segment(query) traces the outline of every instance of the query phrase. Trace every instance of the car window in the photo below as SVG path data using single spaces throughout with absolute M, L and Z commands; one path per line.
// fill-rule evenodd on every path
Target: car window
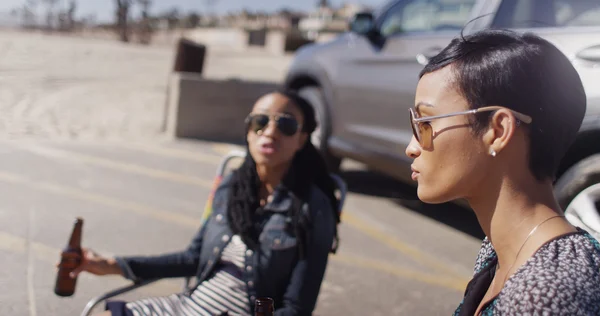
M 556 22 L 558 26 L 600 26 L 600 0 L 555 0 L 555 12 Z
M 507 28 L 533 28 L 556 27 L 585 26 L 600 26 L 600 0 L 504 0 L 500 7 L 494 24 L 498 27 Z
M 468 20 L 476 0 L 408 0 L 398 2 L 395 6 L 391 7 L 383 16 L 379 24 L 380 33 L 385 36 L 388 36 L 401 33 L 424 32 L 447 30 L 461 30 Z

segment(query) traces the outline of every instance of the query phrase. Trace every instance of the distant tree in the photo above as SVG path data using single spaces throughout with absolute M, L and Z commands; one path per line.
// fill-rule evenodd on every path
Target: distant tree
M 214 5 L 219 1 L 217 0 L 204 0 L 205 5 L 210 8 L 214 7 Z
M 37 17 L 35 13 L 38 4 L 36 0 L 27 0 L 24 5 L 21 11 L 22 17 L 22 26 L 27 29 L 35 28 L 36 24 Z
M 165 13 L 163 17 L 167 20 L 168 28 L 169 30 L 173 30 L 175 29 L 179 26 L 180 18 L 180 14 L 177 8 L 172 8 L 172 9 Z
M 116 29 L 121 41 L 125 42 L 129 42 L 129 35 L 130 31 L 129 26 L 129 11 L 133 0 L 115 0 L 116 4 Z
M 44 4 L 45 4 L 47 8 L 46 17 L 46 28 L 48 31 L 52 31 L 53 27 L 54 29 L 55 19 L 56 19 L 54 10 L 59 1 L 60 0 L 42 0 Z
M 200 23 L 200 16 L 199 14 L 195 12 L 192 12 L 188 14 L 187 21 L 187 27 L 192 29 L 198 27 Z
M 328 0 L 319 0 L 317 4 L 319 6 L 317 7 L 328 8 L 330 5 Z
M 58 30 L 62 32 L 66 31 L 68 30 L 67 13 L 64 11 L 60 11 L 56 14 L 57 28 Z
M 137 0 L 137 3 L 140 5 L 141 9 L 142 18 L 148 18 L 149 16 L 149 9 L 152 4 L 152 0 Z
M 141 7 L 141 17 L 139 25 L 139 33 L 140 43 L 148 45 L 151 41 L 152 33 L 152 29 L 151 20 L 149 14 L 149 10 L 153 0 L 137 0 L 137 2 Z
M 95 13 L 92 13 L 81 18 L 79 22 L 82 28 L 93 28 L 97 27 L 97 17 Z
M 71 0 L 70 2 L 69 0 L 69 5 L 67 11 L 67 17 L 68 29 L 69 31 L 73 31 L 75 27 L 75 14 L 77 7 L 77 1 L 75 0 Z
M 21 17 L 21 26 L 26 29 L 31 29 L 35 27 L 36 22 L 36 18 L 35 11 L 37 3 L 35 3 L 31 1 L 27 1 L 23 6 L 21 9 L 16 9 L 15 16 L 19 15 L 20 13 Z
M 282 9 L 278 10 L 277 14 L 281 16 L 286 16 L 284 17 L 292 16 L 293 13 L 291 9 L 287 8 L 280 8 Z
M 204 3 L 206 7 L 205 10 L 207 16 L 212 16 L 214 12 L 213 11 L 214 5 L 219 1 L 217 0 L 203 0 Z

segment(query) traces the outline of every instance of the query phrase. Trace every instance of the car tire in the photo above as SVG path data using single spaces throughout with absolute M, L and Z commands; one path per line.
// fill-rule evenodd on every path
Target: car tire
M 314 108 L 317 122 L 317 128 L 312 134 L 311 141 L 316 148 L 321 154 L 330 172 L 339 172 L 342 159 L 331 154 L 328 148 L 327 141 L 331 133 L 331 127 L 329 114 L 326 107 L 325 99 L 320 87 L 312 86 L 306 86 L 298 89 L 298 94 L 307 100 Z
M 582 160 L 567 170 L 556 183 L 555 188 L 555 195 L 559 204 L 564 211 L 568 221 L 574 225 L 586 230 L 597 239 L 600 239 L 600 154 L 595 154 Z

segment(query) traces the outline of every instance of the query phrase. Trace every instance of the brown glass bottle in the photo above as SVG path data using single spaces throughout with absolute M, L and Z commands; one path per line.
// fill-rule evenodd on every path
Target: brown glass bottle
M 67 245 L 63 250 L 61 254 L 61 260 L 59 264 L 54 291 L 56 295 L 64 297 L 70 296 L 74 294 L 77 280 L 77 278 L 72 278 L 69 274 L 81 264 L 82 256 L 81 240 L 82 236 L 83 219 L 77 218 L 74 224 L 74 226 Z
M 273 316 L 274 312 L 274 300 L 268 297 L 263 297 L 261 298 L 257 298 L 255 301 L 255 316 Z

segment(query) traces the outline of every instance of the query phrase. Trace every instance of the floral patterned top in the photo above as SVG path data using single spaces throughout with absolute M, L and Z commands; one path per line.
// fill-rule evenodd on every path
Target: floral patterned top
M 600 315 L 600 243 L 588 233 L 581 229 L 579 231 L 559 236 L 545 243 L 507 280 L 504 287 L 496 297 L 485 306 L 479 315 Z M 464 297 L 454 314 L 456 316 L 468 315 L 473 316 L 490 285 L 495 273 L 497 261 L 497 254 L 486 236 L 483 242 L 475 263 L 474 276 L 467 286 Z

